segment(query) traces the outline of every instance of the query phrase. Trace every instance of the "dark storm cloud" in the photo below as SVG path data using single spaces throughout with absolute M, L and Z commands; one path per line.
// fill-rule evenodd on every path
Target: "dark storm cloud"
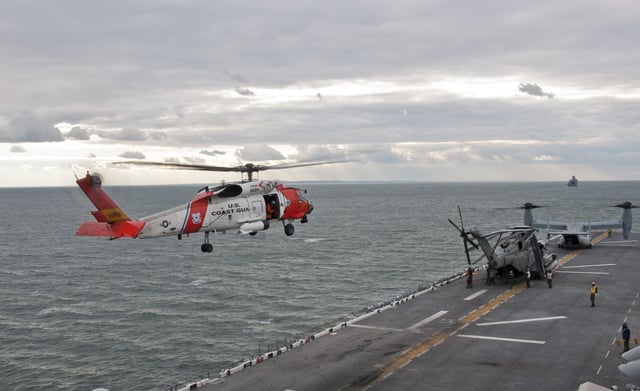
M 544 92 L 540 86 L 536 84 L 528 83 L 521 83 L 519 86 L 519 90 L 524 93 L 535 96 L 544 97 L 546 97 L 550 99 L 554 98 L 554 94 L 552 93 Z

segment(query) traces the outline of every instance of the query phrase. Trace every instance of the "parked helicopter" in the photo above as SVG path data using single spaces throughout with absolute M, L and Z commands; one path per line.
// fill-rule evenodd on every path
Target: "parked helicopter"
M 545 254 L 547 241 L 538 241 L 535 235 L 535 229 L 530 227 L 516 227 L 495 231 L 488 234 L 483 234 L 476 230 L 464 230 L 461 211 L 458 207 L 461 227 L 458 227 L 451 219 L 447 219 L 459 232 L 463 240 L 466 255 L 469 265 L 475 264 L 483 258 L 487 258 L 487 275 L 486 284 L 493 284 L 496 278 L 511 279 L 521 279 L 529 270 L 532 278 L 538 279 L 545 276 L 548 271 L 552 271 L 557 267 L 556 254 Z M 472 263 L 469 253 L 469 245 L 474 249 L 481 249 L 482 255 Z
M 624 202 L 611 207 L 623 208 L 622 219 L 615 221 L 585 222 L 561 223 L 563 222 L 545 222 L 533 219 L 533 209 L 540 208 L 540 206 L 527 202 L 519 208 L 524 209 L 524 224 L 529 227 L 541 229 L 546 229 L 548 238 L 555 236 L 560 236 L 560 241 L 557 245 L 562 248 L 592 248 L 591 233 L 592 230 L 622 229 L 624 239 L 628 241 L 632 225 L 632 214 L 631 209 L 636 207 L 630 202 Z
M 232 231 L 254 235 L 259 231 L 267 230 L 274 221 L 279 221 L 283 224 L 285 235 L 290 236 L 294 234 L 293 221 L 298 220 L 305 224 L 308 220 L 307 216 L 313 211 L 313 204 L 305 197 L 306 190 L 287 186 L 277 181 L 261 180 L 253 180 L 253 173 L 270 169 L 282 169 L 335 163 L 339 162 L 312 162 L 269 166 L 263 165 L 247 164 L 236 167 L 225 167 L 169 163 L 143 162 L 117 162 L 113 164 L 130 164 L 160 166 L 170 168 L 215 171 L 236 171 L 247 174 L 248 180 L 237 183 L 229 183 L 212 186 L 206 186 L 199 190 L 190 202 L 137 220 L 130 218 L 107 194 L 102 188 L 102 181 L 99 175 L 88 172 L 81 178 L 76 177 L 76 182 L 97 209 L 91 213 L 97 221 L 87 221 L 81 224 L 76 233 L 79 236 L 92 236 L 107 237 L 111 239 L 124 238 L 152 238 L 168 236 L 176 236 L 181 240 L 183 235 L 204 231 L 204 242 L 201 246 L 201 252 L 213 252 L 213 246 L 210 242 L 210 233 Z

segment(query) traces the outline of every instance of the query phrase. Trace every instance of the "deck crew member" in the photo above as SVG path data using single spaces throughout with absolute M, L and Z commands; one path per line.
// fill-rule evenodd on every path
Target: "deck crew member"
M 592 284 L 590 288 L 590 293 L 591 307 L 595 307 L 595 299 L 597 292 L 598 294 L 598 290 L 597 286 L 595 282 L 592 282 Z
M 624 348 L 623 352 L 625 352 L 629 351 L 629 350 L 630 330 L 627 325 L 627 323 L 623 323 L 622 328 L 622 338 L 624 342 Z

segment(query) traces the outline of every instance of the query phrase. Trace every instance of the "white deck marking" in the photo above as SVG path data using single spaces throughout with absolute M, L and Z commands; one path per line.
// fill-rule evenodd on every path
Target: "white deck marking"
M 616 264 L 612 263 L 608 263 L 610 264 L 598 264 L 586 265 L 568 266 L 563 266 L 562 269 L 582 268 L 595 267 L 614 266 L 616 266 Z
M 547 342 L 545 341 L 532 340 L 522 339 L 504 338 L 474 335 L 462 334 L 458 334 L 457 336 L 459 337 L 476 339 L 493 340 L 497 341 L 514 342 L 522 343 L 537 344 L 544 344 Z
M 448 313 L 448 311 L 444 311 L 444 310 L 436 313 L 429 317 L 424 319 L 421 321 L 416 323 L 408 328 L 409 330 L 413 330 L 418 328 Z
M 472 300 L 477 297 L 487 292 L 487 289 L 483 289 L 471 295 L 464 298 L 463 300 L 468 301 Z
M 585 274 L 604 275 L 608 275 L 611 273 L 607 272 L 586 272 L 572 271 L 556 270 L 555 273 L 577 274 Z
M 361 328 L 378 330 L 389 331 L 401 332 L 406 331 L 403 329 L 393 328 L 365 325 L 361 325 L 353 323 L 348 326 L 351 327 Z
M 495 325 L 510 324 L 521 323 L 532 322 L 552 320 L 565 319 L 568 317 L 564 316 L 552 316 L 554 317 L 535 318 L 525 319 L 506 321 L 490 322 L 480 323 L 476 323 L 477 326 L 486 326 Z

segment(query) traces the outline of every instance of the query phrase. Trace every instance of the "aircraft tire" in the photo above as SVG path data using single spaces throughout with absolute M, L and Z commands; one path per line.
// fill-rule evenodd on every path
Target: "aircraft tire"
M 293 225 L 291 224 L 286 224 L 284 227 L 285 234 L 288 236 L 292 236 L 294 233 L 295 229 Z

